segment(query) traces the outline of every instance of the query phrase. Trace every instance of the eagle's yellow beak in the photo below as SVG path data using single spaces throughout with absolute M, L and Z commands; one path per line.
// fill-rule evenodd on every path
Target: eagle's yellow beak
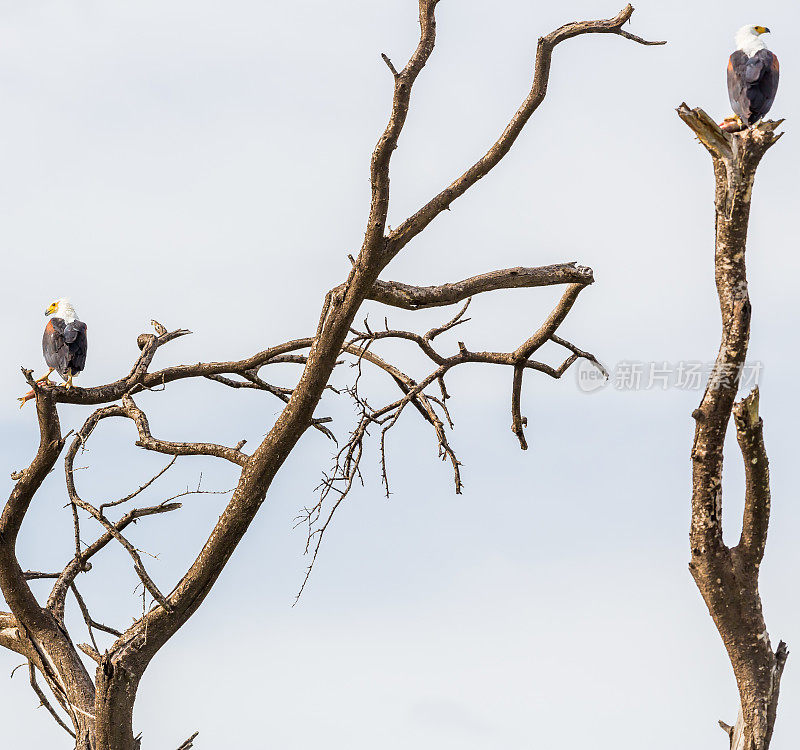
M 770 33 L 770 32 L 769 28 L 762 26 L 755 26 L 754 29 L 757 34 L 759 34 Z
M 49 305 L 45 312 L 45 316 L 47 316 L 53 314 L 57 309 L 57 303 L 54 302 Z

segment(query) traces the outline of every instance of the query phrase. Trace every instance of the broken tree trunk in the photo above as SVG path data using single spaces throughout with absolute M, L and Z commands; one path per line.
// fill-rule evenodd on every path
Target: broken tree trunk
M 773 651 L 765 624 L 757 578 L 766 543 L 770 509 L 769 474 L 757 388 L 741 401 L 735 402 L 741 372 L 746 358 L 749 339 L 751 310 L 746 277 L 745 248 L 752 192 L 756 170 L 764 154 L 781 137 L 774 132 L 781 122 L 762 122 L 737 134 L 724 133 L 702 109 L 690 109 L 684 103 L 676 110 L 683 121 L 689 126 L 712 156 L 715 179 L 716 245 L 715 250 L 715 276 L 722 317 L 722 342 L 700 406 L 692 413 L 697 425 L 691 457 L 693 466 L 690 570 L 727 650 L 739 689 L 740 707 L 735 728 L 719 722 L 729 735 L 731 750 L 768 750 L 776 717 L 780 679 L 788 653 L 783 641 Z M 731 548 L 722 541 L 722 478 L 724 438 L 732 415 L 745 467 L 745 504 L 741 536 L 737 545 Z

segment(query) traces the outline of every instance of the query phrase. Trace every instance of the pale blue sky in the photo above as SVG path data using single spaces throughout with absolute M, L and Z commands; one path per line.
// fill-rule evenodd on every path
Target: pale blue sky
M 736 691 L 723 648 L 687 570 L 692 411 L 701 394 L 674 389 L 581 394 L 574 379 L 528 378 L 524 404 L 531 450 L 522 453 L 509 427 L 510 372 L 477 368 L 454 373 L 450 387 L 466 493 L 453 496 L 450 469 L 436 460 L 435 441 L 410 412 L 391 440 L 392 499 L 382 498 L 374 450 L 365 459 L 366 484 L 340 510 L 301 603 L 290 607 L 307 563 L 291 519 L 308 502 L 331 453 L 327 440 L 310 431 L 279 475 L 260 514 L 208 601 L 147 670 L 135 709 L 145 747 L 173 748 L 198 728 L 197 750 L 231 746 L 364 750 L 594 747 L 621 750 L 725 747 L 716 719 L 735 721 Z M 18 366 L 41 367 L 42 310 L 56 297 L 69 295 L 90 330 L 89 361 L 81 383 L 103 383 L 127 371 L 151 318 L 196 332 L 159 353 L 159 363 L 245 356 L 270 344 L 313 332 L 324 292 L 345 277 L 367 213 L 369 155 L 388 113 L 391 80 L 379 52 L 402 64 L 417 40 L 415 1 L 277 2 L 2 0 L 0 4 L 0 245 L 6 259 L 0 444 L 6 476 L 29 460 L 37 440 L 33 410 L 17 411 L 14 398 L 26 389 Z M 630 30 L 670 44 L 649 49 L 609 35 L 575 39 L 556 49 L 548 98 L 503 164 L 403 252 L 385 276 L 417 284 L 449 281 L 494 268 L 575 260 L 594 268 L 597 284 L 583 292 L 561 333 L 607 362 L 711 360 L 718 346 L 719 322 L 713 283 L 713 190 L 710 160 L 673 111 L 684 100 L 720 118 L 729 113 L 723 73 L 735 30 L 746 22 L 768 25 L 784 74 L 773 114 L 789 118 L 787 134 L 759 169 L 751 225 L 749 264 L 754 314 L 751 359 L 763 361 L 762 405 L 773 478 L 773 522 L 761 583 L 771 639 L 800 644 L 800 609 L 790 578 L 800 563 L 793 469 L 796 449 L 796 241 L 788 231 L 798 199 L 798 148 L 791 117 L 798 99 L 795 4 L 730 2 L 640 2 Z M 613 16 L 623 4 L 585 0 L 554 4 L 441 0 L 437 49 L 417 85 L 407 126 L 393 161 L 391 224 L 397 224 L 492 143 L 529 88 L 536 38 L 569 20 Z M 257 442 L 278 412 L 278 401 L 209 384 L 180 384 L 142 398 L 155 433 L 167 438 Z M 171 517 L 141 521 L 133 539 L 158 559 L 147 564 L 166 590 L 197 550 L 225 501 L 200 495 Z M 460 336 L 472 347 L 514 348 L 549 310 L 559 290 L 520 290 L 476 299 Z M 122 496 L 165 462 L 132 446 L 130 427 L 108 426 L 85 457 L 80 486 L 88 497 Z M 50 477 L 21 533 L 22 566 L 41 569 L 64 563 L 72 539 L 61 476 Z M 36 701 L 21 670 L 2 689 L 3 742 L 18 749 L 69 746 Z M 137 611 L 127 559 L 114 551 L 81 584 L 98 617 L 124 626 Z M 202 479 L 207 488 L 229 488 L 235 472 L 209 462 L 185 460 L 148 496 L 156 501 Z M 800 701 L 800 680 L 792 657 L 784 677 L 774 750 L 794 748 L 789 721 Z M 741 505 L 739 462 L 732 443 L 726 475 L 726 522 L 733 535 Z M 391 310 L 391 323 L 422 328 L 448 313 L 412 314 Z M 333 399 L 319 407 L 345 430 L 351 407 Z M 413 375 L 423 372 L 415 352 L 394 348 Z M 64 407 L 64 429 L 79 426 L 87 411 Z M 3 654 L 0 676 L 20 660 Z M 376 377 L 375 399 L 391 391 Z

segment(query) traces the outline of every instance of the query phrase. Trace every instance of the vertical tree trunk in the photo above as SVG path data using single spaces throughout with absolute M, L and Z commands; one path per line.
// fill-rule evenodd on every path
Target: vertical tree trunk
M 679 116 L 692 129 L 712 156 L 715 179 L 716 244 L 715 251 L 715 277 L 722 318 L 722 340 L 713 371 L 699 408 L 693 413 L 696 429 L 692 454 L 693 472 L 690 570 L 724 643 L 732 665 L 740 696 L 740 712 L 735 728 L 720 722 L 729 735 L 732 749 L 741 750 L 768 750 L 774 726 L 781 673 L 788 653 L 782 641 L 773 652 L 763 615 L 757 579 L 766 543 L 770 505 L 769 474 L 757 388 L 742 401 L 735 403 L 741 372 L 745 362 L 749 340 L 751 309 L 746 276 L 745 250 L 752 192 L 757 166 L 766 152 L 779 138 L 774 132 L 780 122 L 763 122 L 738 134 L 724 133 L 701 109 L 690 110 L 685 104 L 678 109 Z M 745 503 L 741 537 L 735 548 L 724 545 L 722 531 L 722 476 L 724 440 L 731 415 L 734 419 L 746 474 Z
M 96 671 L 95 728 L 96 742 L 92 750 L 138 750 L 141 742 L 133 736 L 133 711 L 140 675 L 121 660 L 104 659 Z

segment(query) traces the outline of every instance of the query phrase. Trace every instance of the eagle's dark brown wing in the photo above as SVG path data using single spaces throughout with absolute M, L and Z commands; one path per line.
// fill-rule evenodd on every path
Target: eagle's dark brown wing
M 86 325 L 82 322 L 77 320 L 67 324 L 62 318 L 51 318 L 45 328 L 42 341 L 43 354 L 47 365 L 55 369 L 61 377 L 65 379 L 82 371 L 86 363 L 87 345 Z
M 735 113 L 741 118 L 745 125 L 752 125 L 766 115 L 774 101 L 778 87 L 779 73 L 778 59 L 771 51 L 764 49 L 749 57 L 739 49 L 730 56 L 727 72 L 728 90 L 731 105 Z
M 87 327 L 82 321 L 76 320 L 65 326 L 64 335 L 64 339 L 69 349 L 70 358 L 69 363 L 70 371 L 74 375 L 82 371 L 85 366 L 87 351 Z

